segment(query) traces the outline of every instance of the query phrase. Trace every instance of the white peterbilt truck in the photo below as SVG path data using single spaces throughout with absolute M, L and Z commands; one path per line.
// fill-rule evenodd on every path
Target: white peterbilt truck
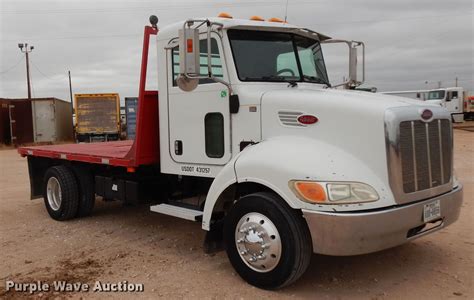
M 462 87 L 450 87 L 446 88 L 440 88 L 432 90 L 397 91 L 389 92 L 381 92 L 385 94 L 406 97 L 427 101 L 431 104 L 441 106 L 447 109 L 451 114 L 453 122 L 457 123 L 464 122 L 465 119 L 472 119 L 474 115 L 474 96 L 470 96 L 468 91 L 467 91 Z
M 357 87 L 357 48 L 364 45 L 359 42 L 334 40 L 322 34 L 274 19 L 263 21 L 259 16 L 243 21 L 222 15 L 216 18 L 192 19 L 157 30 L 157 17 L 150 17 L 152 25 L 145 28 L 137 120 L 137 133 L 134 141 L 27 147 L 18 148 L 19 153 L 28 158 L 32 199 L 42 197 L 49 215 L 58 221 L 90 215 L 97 196 L 129 202 L 152 201 L 151 211 L 199 222 L 206 232 L 205 251 L 215 251 L 224 248 L 232 265 L 243 279 L 255 286 L 268 289 L 280 288 L 297 280 L 308 268 L 312 253 L 341 256 L 369 253 L 396 246 L 446 227 L 458 218 L 462 201 L 462 186 L 453 175 L 453 136 L 450 115 L 444 108 L 419 101 L 385 95 L 332 88 L 328 80 L 321 44 L 337 42 L 347 43 L 350 55 L 349 80 L 342 84 L 347 88 Z M 156 35 L 159 92 L 145 90 L 149 39 Z

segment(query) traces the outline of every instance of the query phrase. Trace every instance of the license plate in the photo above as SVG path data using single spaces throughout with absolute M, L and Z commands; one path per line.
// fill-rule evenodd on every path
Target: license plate
M 437 200 L 430 203 L 424 205 L 423 221 L 426 222 L 427 222 L 440 218 L 441 214 L 440 207 L 440 202 L 441 201 Z

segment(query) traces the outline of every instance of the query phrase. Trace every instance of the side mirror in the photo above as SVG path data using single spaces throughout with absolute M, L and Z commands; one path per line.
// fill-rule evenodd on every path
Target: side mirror
M 200 71 L 200 52 L 199 33 L 199 29 L 188 28 L 184 28 L 179 30 L 179 47 L 180 69 L 181 74 L 199 75 Z
M 184 91 L 192 91 L 197 87 L 199 79 L 194 77 L 198 77 L 200 74 L 200 53 L 199 28 L 188 28 L 179 29 L 179 60 L 180 74 L 177 79 L 177 84 L 180 89 Z
M 349 51 L 349 71 L 348 78 L 344 83 L 331 86 L 334 88 L 342 86 L 346 89 L 354 89 L 364 83 L 365 79 L 365 43 L 358 41 L 338 40 L 334 39 L 329 39 L 321 42 L 321 44 L 347 44 Z M 359 75 L 358 66 L 358 47 L 362 47 L 362 66 L 361 71 L 362 79 L 358 81 L 358 73 Z
M 177 84 L 180 89 L 184 91 L 191 91 L 196 88 L 200 79 L 210 79 L 216 82 L 220 82 L 228 87 L 230 94 L 232 94 L 232 89 L 230 83 L 214 76 L 212 72 L 212 64 L 211 35 L 212 27 L 222 28 L 223 24 L 216 22 L 212 22 L 207 19 L 190 19 L 183 24 L 183 28 L 179 30 L 179 65 L 180 71 L 177 80 Z M 199 37 L 200 33 L 200 27 L 206 24 L 207 42 L 207 71 L 205 75 L 201 75 L 201 60 L 200 41 Z
M 357 83 L 357 48 L 354 46 L 350 46 L 349 51 L 349 80 L 352 82 Z

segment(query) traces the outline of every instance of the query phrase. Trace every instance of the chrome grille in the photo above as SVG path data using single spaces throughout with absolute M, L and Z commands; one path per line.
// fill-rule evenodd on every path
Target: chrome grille
M 452 146 L 451 125 L 449 120 L 445 119 L 439 119 L 426 123 L 420 120 L 412 121 L 404 121 L 400 123 L 399 130 L 399 147 L 402 173 L 403 189 L 403 193 L 412 193 L 438 187 L 450 182 L 451 178 L 452 160 Z

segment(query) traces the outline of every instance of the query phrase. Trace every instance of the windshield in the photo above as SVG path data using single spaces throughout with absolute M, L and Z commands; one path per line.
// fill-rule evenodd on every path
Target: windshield
M 327 73 L 320 44 L 319 41 L 305 37 L 290 33 L 262 31 L 242 30 L 230 29 L 228 33 L 239 79 L 242 81 L 270 81 L 274 82 L 283 81 L 293 82 L 300 81 L 329 84 Z
M 427 100 L 441 100 L 445 98 L 445 91 L 441 91 L 443 90 L 439 91 L 430 91 L 428 94 Z

